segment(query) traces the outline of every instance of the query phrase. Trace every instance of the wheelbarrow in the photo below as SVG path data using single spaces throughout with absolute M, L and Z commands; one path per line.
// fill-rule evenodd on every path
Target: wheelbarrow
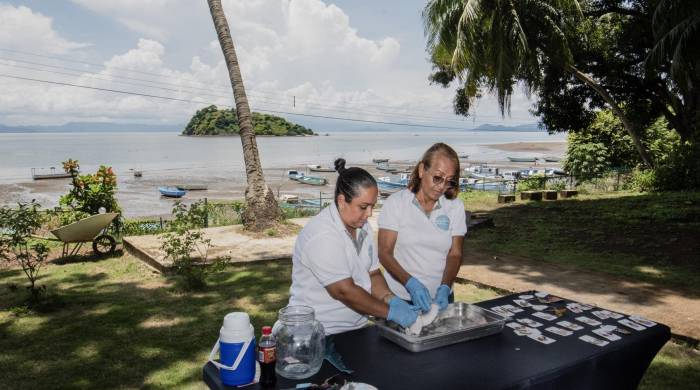
M 62 257 L 76 255 L 84 243 L 91 242 L 93 250 L 96 254 L 101 255 L 114 252 L 116 248 L 116 242 L 115 238 L 105 232 L 107 228 L 118 215 L 118 213 L 107 213 L 93 215 L 51 231 L 51 233 L 63 243 Z

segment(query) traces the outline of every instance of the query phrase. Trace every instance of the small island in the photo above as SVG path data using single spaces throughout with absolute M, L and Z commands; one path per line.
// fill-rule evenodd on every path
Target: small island
M 239 135 L 240 131 L 237 116 L 233 109 L 218 109 L 215 105 L 211 105 L 196 112 L 183 131 L 181 135 L 194 136 L 216 136 Z M 255 136 L 296 136 L 315 135 L 312 130 L 300 125 L 292 123 L 282 117 L 254 112 L 252 113 Z

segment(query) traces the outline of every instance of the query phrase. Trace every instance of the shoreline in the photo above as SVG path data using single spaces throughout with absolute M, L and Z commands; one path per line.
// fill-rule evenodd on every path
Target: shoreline
M 243 166 L 220 174 L 208 176 L 204 175 L 144 171 L 143 177 L 137 179 L 129 172 L 118 172 L 118 183 L 117 198 L 126 217 L 133 218 L 169 215 L 175 199 L 161 197 L 157 190 L 158 186 L 177 185 L 203 185 L 209 188 L 204 191 L 190 191 L 180 200 L 187 204 L 206 198 L 210 201 L 226 201 L 243 199 L 247 183 Z M 15 205 L 18 201 L 27 202 L 35 198 L 43 208 L 52 208 L 56 206 L 60 196 L 67 193 L 70 185 L 70 179 L 56 179 L 33 181 L 29 179 L 22 179 L 14 182 L 0 183 L 0 205 Z M 336 172 L 307 172 L 307 174 L 326 178 L 329 183 L 323 186 L 314 186 L 298 183 L 287 178 L 286 170 L 294 169 L 306 172 L 308 167 L 304 164 L 291 164 L 286 166 L 279 166 L 264 168 L 264 175 L 267 184 L 276 196 L 291 195 L 307 198 L 318 198 L 320 193 L 325 197 L 332 197 L 336 178 Z M 511 143 L 479 145 L 487 148 L 516 153 L 544 153 L 551 155 L 563 156 L 566 149 L 566 142 L 518 142 Z M 486 164 L 503 169 L 521 169 L 531 167 L 532 163 L 511 163 L 505 155 L 485 161 L 460 159 L 461 170 L 469 166 Z M 368 161 L 357 163 L 349 162 L 349 166 L 362 167 L 375 177 L 390 176 L 387 172 L 376 169 L 376 165 Z M 416 160 L 389 160 L 392 168 L 411 169 L 420 156 L 415 156 Z M 537 164 L 537 166 L 559 166 L 555 163 Z

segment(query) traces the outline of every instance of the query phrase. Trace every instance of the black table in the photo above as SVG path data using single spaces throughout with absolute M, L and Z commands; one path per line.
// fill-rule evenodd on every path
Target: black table
M 573 318 L 582 315 L 598 320 L 589 310 L 581 314 L 569 312 L 550 324 L 566 319 L 585 328 L 569 336 L 558 336 L 542 330 L 551 322 L 530 315 L 534 310 L 526 308 L 524 312 L 516 314 L 513 318 L 530 318 L 545 325 L 539 328 L 544 335 L 556 339 L 556 343 L 545 345 L 524 336 L 517 336 L 509 326 L 496 335 L 419 353 L 412 353 L 381 337 L 373 326 L 341 334 L 335 336 L 336 347 L 348 367 L 356 371 L 349 379 L 370 384 L 383 389 L 635 389 L 657 352 L 670 338 L 670 329 L 660 323 L 643 331 L 631 331 L 631 335 L 620 335 L 623 340 L 611 341 L 607 346 L 599 347 L 577 339 L 584 334 L 603 339 L 590 331 L 596 327 L 580 323 Z M 325 360 L 319 373 L 305 380 L 291 381 L 278 376 L 277 388 L 292 388 L 297 383 L 309 382 L 320 383 L 339 372 Z M 217 370 L 210 362 L 203 367 L 203 380 L 212 389 L 227 389 L 220 382 Z M 478 303 L 477 305 L 486 308 L 512 303 L 521 293 Z M 618 324 L 614 319 L 600 320 L 605 324 Z M 560 307 L 571 301 L 562 301 L 549 306 Z M 244 387 L 254 389 L 257 385 Z

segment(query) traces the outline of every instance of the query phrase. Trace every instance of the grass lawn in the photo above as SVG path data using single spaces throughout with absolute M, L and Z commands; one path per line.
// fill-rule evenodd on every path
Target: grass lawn
M 258 336 L 260 327 L 275 322 L 277 310 L 287 304 L 291 265 L 287 262 L 271 262 L 233 265 L 225 272 L 209 279 L 209 288 L 201 292 L 184 292 L 174 280 L 160 276 L 129 255 L 117 257 L 53 264 L 46 267 L 40 282 L 49 288 L 51 304 L 39 310 L 29 311 L 21 305 L 26 296 L 24 277 L 18 269 L 0 269 L 0 389 L 99 388 L 204 388 L 200 370 L 216 338 L 223 316 L 230 311 L 243 310 L 250 314 Z M 686 346 L 669 343 L 656 358 L 645 378 L 642 389 L 689 388 L 700 382 L 700 361 L 697 351 Z M 457 300 L 478 301 L 495 297 L 497 293 L 470 285 L 460 285 L 455 288 Z
M 495 254 L 511 254 L 539 260 L 564 264 L 649 282 L 700 295 L 700 263 L 698 256 L 700 252 L 700 193 L 696 192 L 655 194 L 615 193 L 600 195 L 582 195 L 574 199 L 542 202 L 518 202 L 502 207 L 495 206 L 496 194 L 466 196 L 465 204 L 468 210 L 490 210 L 497 226 L 492 229 L 476 230 L 468 236 L 467 244 L 473 248 Z

